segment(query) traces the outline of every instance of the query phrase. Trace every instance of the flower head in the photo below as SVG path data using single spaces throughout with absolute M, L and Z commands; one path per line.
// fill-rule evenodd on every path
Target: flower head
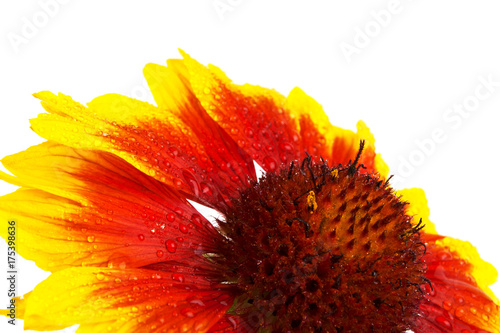
M 144 72 L 158 106 L 114 94 L 97 97 L 85 107 L 65 95 L 42 92 L 35 95 L 48 112 L 31 121 L 33 130 L 49 141 L 1 160 L 14 176 L 0 172 L 1 179 L 20 186 L 19 190 L 0 198 L 1 221 L 16 221 L 23 234 L 19 253 L 53 274 L 17 302 L 26 329 L 55 330 L 79 323 L 79 332 L 367 332 L 500 332 L 498 301 L 487 287 L 496 280 L 496 270 L 480 259 L 471 244 L 435 234 L 421 189 L 395 191 L 391 186 L 386 165 L 375 151 L 373 137 L 362 121 L 356 133 L 332 126 L 320 105 L 296 87 L 286 98 L 274 91 L 255 86 L 233 84 L 219 68 L 203 66 L 183 53 L 183 60 L 168 60 L 168 66 L 147 65 Z M 212 224 L 193 207 L 192 200 L 221 212 L 225 217 Z M 257 181 L 254 160 L 268 173 Z M 7 228 L 0 230 L 5 239 Z

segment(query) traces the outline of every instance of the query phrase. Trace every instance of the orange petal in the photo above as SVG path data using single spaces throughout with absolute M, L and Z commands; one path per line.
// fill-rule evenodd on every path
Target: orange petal
M 26 187 L 0 198 L 0 217 L 2 221 L 18 221 L 17 227 L 23 235 L 19 253 L 28 259 L 34 260 L 41 269 L 55 271 L 74 266 L 138 267 L 166 260 L 189 260 L 208 251 L 213 251 L 213 239 L 219 236 L 210 223 L 203 218 L 180 194 L 152 177 L 145 175 L 123 160 L 109 153 L 76 149 L 50 142 L 46 142 L 20 153 L 4 158 L 3 163 L 16 177 L 4 175 L 0 177 Z M 0 234 L 5 237 L 7 228 L 0 228 Z
M 122 158 L 143 172 L 166 184 L 170 185 L 182 191 L 192 199 L 217 207 L 247 184 L 248 179 L 255 178 L 253 162 L 208 116 L 197 118 L 197 124 L 188 124 L 172 112 L 146 103 L 115 94 L 105 95 L 95 99 L 85 107 L 75 102 L 69 97 L 62 94 L 56 96 L 48 91 L 34 95 L 42 100 L 42 104 L 50 114 L 42 114 L 37 118 L 31 120 L 32 128 L 43 137 L 72 147 L 105 151 L 110 152 Z M 185 108 L 196 108 L 199 103 L 195 100 L 188 100 Z M 172 82 L 182 88 L 180 80 Z
M 434 235 L 424 235 L 423 238 L 427 245 L 427 253 L 424 258 L 428 268 L 425 276 L 432 282 L 432 288 L 426 285 L 426 290 L 428 294 L 428 300 L 421 305 L 422 315 L 418 318 L 416 332 L 500 332 L 500 316 L 499 307 L 496 299 L 487 286 L 495 281 L 497 274 L 494 268 L 479 258 L 476 250 L 469 243 Z
M 157 271 L 145 269 L 134 269 L 118 270 L 103 268 L 72 268 L 54 273 L 34 289 L 27 301 L 25 316 L 25 329 L 40 330 L 57 330 L 77 324 L 81 324 L 81 332 L 91 331 L 134 332 L 207 332 L 223 315 L 232 304 L 232 298 L 227 292 L 224 285 L 214 285 L 203 277 L 203 269 L 184 267 L 178 273 L 173 265 L 168 271 Z

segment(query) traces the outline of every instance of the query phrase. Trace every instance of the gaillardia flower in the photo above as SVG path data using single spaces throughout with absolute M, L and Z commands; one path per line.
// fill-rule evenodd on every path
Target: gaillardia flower
M 481 260 L 471 244 L 435 234 L 422 189 L 392 190 L 387 167 L 374 149 L 374 138 L 362 121 L 355 132 L 332 126 L 319 104 L 296 87 L 286 98 L 275 91 L 255 86 L 234 84 L 215 66 L 204 67 L 184 53 L 182 60 L 169 60 L 166 67 L 150 64 L 143 70 L 158 106 L 114 94 L 100 96 L 85 106 L 65 95 L 46 92 L 35 94 L 47 112 L 31 120 L 32 129 L 48 141 L 1 160 L 13 176 L 1 172 L 0 178 L 22 188 L 0 198 L 1 222 L 16 221 L 20 254 L 52 274 L 28 294 L 16 299 L 17 315 L 23 317 L 26 330 L 57 330 L 79 323 L 78 332 L 403 332 L 500 332 L 498 301 L 488 287 L 497 279 L 494 267 Z M 191 203 L 197 202 L 220 212 L 225 217 L 211 224 Z M 254 161 L 267 173 L 258 181 Z M 0 229 L 3 237 L 8 238 L 6 225 Z

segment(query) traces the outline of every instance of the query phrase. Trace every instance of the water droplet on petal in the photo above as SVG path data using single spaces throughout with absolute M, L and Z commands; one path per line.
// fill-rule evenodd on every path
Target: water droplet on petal
M 277 167 L 277 164 L 275 160 L 271 157 L 268 156 L 264 158 L 263 162 L 263 166 L 266 170 L 275 171 Z
M 250 128 L 246 128 L 245 130 L 245 134 L 248 138 L 252 138 L 254 134 L 253 130 Z
M 95 236 L 88 236 L 87 239 L 87 241 L 91 243 L 95 241 Z
M 156 254 L 159 258 L 163 256 L 164 252 L 161 250 L 157 250 Z
M 184 281 L 184 276 L 180 274 L 172 274 L 172 279 L 177 281 L 181 283 L 185 282 Z
M 202 182 L 201 184 L 200 182 L 200 188 L 201 186 L 202 193 L 210 196 L 214 194 L 213 193 L 211 189 L 207 184 Z
M 185 317 L 192 318 L 195 316 L 194 312 L 189 308 L 185 308 L 181 310 L 181 314 L 185 316 Z
M 140 241 L 144 241 L 145 237 L 143 234 L 139 234 L 138 237 L 138 238 Z
M 188 228 L 183 224 L 179 224 L 179 229 L 182 233 L 186 233 L 188 232 Z
M 455 311 L 455 315 L 459 318 L 463 316 L 465 314 L 465 310 L 462 308 L 457 308 Z
M 200 215 L 196 214 L 193 214 L 191 217 L 191 221 L 199 227 L 203 227 L 201 220 L 201 219 Z
M 165 243 L 167 250 L 171 253 L 175 253 L 177 248 L 177 245 L 174 240 L 167 240 Z
M 452 328 L 452 326 L 451 322 L 446 319 L 446 318 L 442 316 L 438 316 L 436 319 L 436 322 L 442 326 L 447 328 L 450 329 Z
M 173 222 L 175 219 L 175 215 L 172 213 L 168 213 L 166 216 L 168 221 Z
M 285 151 L 289 152 L 293 151 L 293 146 L 291 144 L 287 143 L 281 143 L 280 145 L 280 149 Z
M 195 196 L 199 196 L 200 190 L 200 186 L 192 174 L 186 171 L 183 171 L 183 175 L 184 179 L 190 187 L 193 192 L 193 193 Z
M 102 273 L 98 273 L 96 276 L 97 279 L 101 281 L 104 279 L 104 275 Z

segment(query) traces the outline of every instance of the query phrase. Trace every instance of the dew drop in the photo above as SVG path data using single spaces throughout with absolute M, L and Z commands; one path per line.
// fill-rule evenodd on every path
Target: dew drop
M 184 179 L 190 187 L 193 192 L 193 193 L 195 196 L 199 196 L 200 190 L 200 186 L 192 174 L 184 170 L 182 174 L 183 174 Z
M 194 312 L 189 308 L 185 308 L 180 311 L 182 315 L 186 316 L 184 317 L 193 318 L 195 316 Z
M 280 149 L 285 151 L 289 152 L 293 151 L 293 146 L 291 144 L 287 143 L 281 143 L 280 145 Z
M 447 328 L 450 329 L 452 328 L 452 324 L 446 318 L 442 316 L 438 316 L 436 319 L 436 322 L 442 326 Z
M 111 269 L 125 269 L 127 266 L 127 264 L 122 257 L 117 257 L 115 258 L 110 258 L 107 263 L 107 267 Z
M 96 278 L 100 281 L 102 281 L 104 279 L 104 275 L 102 273 L 98 273 L 96 276 Z
M 245 134 L 248 138 L 252 138 L 254 134 L 253 130 L 250 128 L 246 128 L 245 130 Z
M 157 250 L 156 254 L 159 258 L 163 256 L 164 252 L 161 250 Z
M 95 240 L 95 236 L 89 236 L 88 235 L 87 240 L 89 243 L 93 243 Z
M 184 281 L 184 276 L 180 274 L 174 274 L 176 273 L 172 274 L 172 279 L 181 283 L 185 282 Z
M 182 233 L 186 234 L 188 232 L 188 228 L 183 224 L 179 224 L 179 229 Z
M 145 237 L 143 234 L 139 234 L 138 237 L 139 241 L 144 241 Z
M 443 301 L 443 308 L 448 311 L 449 310 L 450 310 L 452 306 L 451 302 L 447 301 Z
M 175 215 L 172 213 L 168 213 L 166 216 L 168 221 L 173 222 L 175 219 Z
M 209 195 L 213 195 L 213 193 L 211 189 L 207 184 L 202 182 L 201 184 L 200 182 L 200 186 L 203 194 Z
M 272 171 L 275 171 L 277 167 L 277 164 L 275 160 L 271 157 L 268 156 L 264 158 L 263 163 L 264 169 Z
M 171 253 L 175 253 L 177 248 L 177 245 L 174 240 L 167 240 L 165 243 L 167 250 Z
M 202 300 L 198 299 L 194 299 L 189 302 L 192 304 L 194 304 L 200 306 L 205 306 L 205 304 Z
M 463 316 L 464 316 L 465 312 L 463 308 L 457 308 L 455 311 L 455 315 L 459 318 Z
M 201 219 L 200 215 L 196 214 L 193 214 L 191 217 L 191 221 L 199 227 L 203 227 L 201 220 Z

